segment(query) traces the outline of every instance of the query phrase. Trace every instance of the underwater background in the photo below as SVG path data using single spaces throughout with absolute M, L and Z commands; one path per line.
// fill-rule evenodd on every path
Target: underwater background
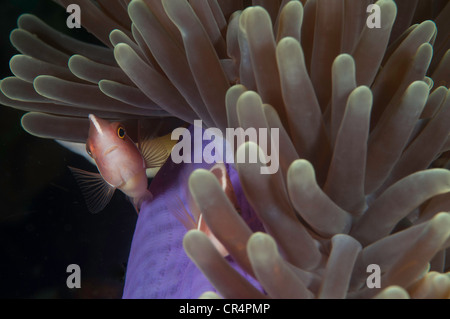
M 78 187 L 68 168 L 70 166 L 92 171 L 97 170 L 83 158 L 67 150 L 52 140 L 37 138 L 27 133 L 21 128 L 20 119 L 24 112 L 0 105 L 0 298 L 121 298 L 127 261 L 137 216 L 132 206 L 121 192 L 116 192 L 110 204 L 99 214 L 92 214 L 88 211 Z M 12 56 L 18 53 L 9 41 L 9 33 L 17 27 L 17 18 L 24 13 L 30 13 L 38 16 L 51 26 L 78 39 L 93 43 L 100 43 L 83 29 L 68 29 L 66 25 L 66 13 L 64 9 L 52 1 L 42 0 L 3 0 L 1 4 L 0 35 L 1 42 L 0 59 L 1 79 L 10 76 L 9 61 Z M 69 275 L 66 271 L 68 264 L 78 264 L 81 269 L 81 289 L 68 289 L 65 281 Z
M 199 231 L 190 232 L 184 237 L 185 251 L 180 242 L 186 230 L 177 220 L 186 209 L 179 193 L 187 190 L 188 169 L 178 171 L 166 162 L 149 189 L 156 197 L 143 207 L 133 236 L 136 214 L 123 195 L 116 195 L 112 203 L 98 215 L 89 214 L 68 166 L 95 171 L 94 167 L 53 142 L 28 136 L 20 127 L 21 112 L 1 108 L 1 204 L 1 298 L 121 298 L 126 273 L 125 298 L 159 298 L 181 296 L 195 299 L 206 290 L 214 289 L 225 298 L 257 297 L 296 298 L 434 297 L 450 298 L 450 280 L 445 253 L 450 244 L 449 184 L 450 146 L 448 119 L 450 115 L 448 35 L 450 31 L 450 1 L 387 0 L 379 0 L 388 23 L 379 32 L 364 24 L 364 19 L 353 13 L 374 0 L 301 0 L 252 0 L 252 4 L 265 3 L 266 8 L 247 8 L 226 22 L 226 16 L 251 3 L 241 0 L 215 0 L 217 17 L 205 0 L 136 0 L 129 4 L 129 17 L 124 6 L 109 8 L 110 3 L 125 5 L 129 0 L 92 0 L 85 26 L 106 44 L 112 34 L 114 49 L 88 48 L 86 53 L 103 61 L 93 67 L 78 56 L 66 67 L 69 57 L 87 49 L 83 42 L 100 43 L 80 30 L 69 30 L 65 24 L 66 13 L 50 1 L 2 1 L 2 64 L 1 103 L 40 112 L 55 101 L 63 115 L 73 103 L 69 118 L 57 118 L 57 126 L 47 117 L 31 112 L 24 124 L 31 133 L 39 136 L 46 128 L 61 129 L 77 142 L 84 139 L 87 121 L 73 121 L 79 110 L 113 111 L 135 116 L 177 116 L 192 124 L 197 115 L 210 127 L 268 127 L 273 124 L 282 129 L 281 172 L 271 178 L 257 173 L 258 165 L 240 165 L 226 168 L 229 177 L 234 172 L 236 196 L 241 195 L 244 201 L 236 206 L 224 205 L 224 184 L 217 184 L 216 175 L 204 171 L 192 175 L 191 192 L 208 225 L 223 243 L 249 276 L 255 274 L 260 284 L 259 289 L 237 274 Z M 13 34 L 13 41 L 25 57 L 46 61 L 48 67 L 62 66 L 72 80 L 87 78 L 92 84 L 81 85 L 46 75 L 39 65 L 11 61 L 14 78 L 8 68 L 9 58 L 16 53 L 7 38 L 22 13 L 19 30 Z M 128 33 L 133 23 L 139 47 L 129 42 L 119 25 L 100 19 L 108 14 L 94 9 L 99 2 L 118 15 Z M 383 267 L 383 291 L 378 295 L 366 282 L 366 264 L 373 262 Z M 245 212 L 257 213 L 268 233 L 253 235 L 242 222 Z M 82 289 L 68 289 L 66 267 L 71 264 L 80 265 Z M 39 39 L 42 31 L 52 47 L 64 51 L 56 52 Z M 206 14 L 214 23 L 204 31 L 207 21 L 196 20 Z M 156 62 L 158 73 L 137 54 Z M 165 32 L 170 29 L 169 34 L 178 35 L 174 45 Z M 435 23 L 425 20 L 433 17 L 445 6 Z M 250 142 L 239 149 L 256 150 Z M 152 24 L 155 16 L 168 24 Z M 279 41 L 275 42 L 273 28 L 278 29 Z M 211 43 L 215 31 L 221 41 Z M 61 38 L 52 28 L 70 36 Z M 195 28 L 180 17 L 189 17 Z M 279 25 L 271 24 L 280 13 Z M 425 21 L 407 29 L 413 21 Z M 446 169 L 426 170 L 430 165 Z M 58 0 L 66 6 L 73 0 Z M 331 20 L 337 28 L 327 28 Z M 26 81 L 16 74 L 23 71 Z

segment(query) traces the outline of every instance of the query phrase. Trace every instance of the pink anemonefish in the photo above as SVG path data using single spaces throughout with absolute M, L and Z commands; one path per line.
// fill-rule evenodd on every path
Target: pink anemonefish
M 130 198 L 138 213 L 143 201 L 152 199 L 152 195 L 148 189 L 148 182 L 145 168 L 161 167 L 169 156 L 173 146 L 178 142 L 171 139 L 171 134 L 151 139 L 143 139 L 138 147 L 127 134 L 123 125 L 119 122 L 109 122 L 90 113 L 89 118 L 90 122 L 89 133 L 86 145 L 86 151 L 94 160 L 98 169 L 99 173 L 94 173 L 71 167 L 70 168 L 82 190 L 88 208 L 92 213 L 96 213 L 104 209 L 111 199 L 116 189 L 120 190 Z

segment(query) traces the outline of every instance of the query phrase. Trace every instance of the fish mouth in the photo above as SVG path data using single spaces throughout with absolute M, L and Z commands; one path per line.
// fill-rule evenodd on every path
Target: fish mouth
M 104 156 L 108 155 L 109 154 L 118 148 L 118 146 L 116 145 L 111 147 L 105 151 Z

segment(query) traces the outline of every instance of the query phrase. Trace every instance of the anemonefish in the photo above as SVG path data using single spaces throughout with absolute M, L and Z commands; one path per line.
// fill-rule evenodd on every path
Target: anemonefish
M 191 196 L 187 195 L 187 202 L 186 206 L 178 195 L 166 202 L 167 207 L 172 214 L 182 223 L 187 230 L 196 229 L 205 233 L 220 254 L 225 257 L 229 255 L 227 250 L 215 236 L 210 229 L 203 218 L 203 215 Z M 239 212 L 239 208 L 232 184 L 226 170 L 225 163 L 216 163 L 210 170 L 217 178 L 224 192 L 237 211 Z
M 89 118 L 90 122 L 89 133 L 86 145 L 86 151 L 94 160 L 98 169 L 99 173 L 94 173 L 71 167 L 70 168 L 82 190 L 88 208 L 93 214 L 101 211 L 110 201 L 116 189 L 120 190 L 130 198 L 137 212 L 145 200 L 149 200 L 153 197 L 148 188 L 148 182 L 146 172 L 147 168 L 159 167 L 163 165 L 177 141 L 171 139 L 170 134 L 152 139 L 147 139 L 140 141 L 139 148 L 127 134 L 124 126 L 119 122 L 109 122 L 90 113 Z

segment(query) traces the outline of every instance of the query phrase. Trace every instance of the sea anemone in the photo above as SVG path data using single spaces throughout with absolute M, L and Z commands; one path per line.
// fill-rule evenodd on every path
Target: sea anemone
M 448 37 L 450 5 L 444 1 L 404 1 L 380 0 L 381 28 L 366 26 L 367 8 L 374 1 L 330 0 L 288 1 L 254 0 L 251 6 L 241 0 L 147 0 L 119 1 L 59 1 L 60 5 L 78 3 L 82 8 L 84 26 L 108 47 L 85 44 L 58 33 L 33 16 L 23 15 L 11 36 L 12 43 L 23 54 L 11 58 L 11 69 L 15 76 L 1 80 L 1 104 L 31 112 L 22 117 L 22 125 L 27 131 L 38 136 L 84 143 L 87 132 L 87 114 L 94 113 L 109 119 L 127 120 L 136 127 L 136 119 L 150 118 L 165 122 L 173 116 L 189 123 L 201 118 L 206 127 L 279 129 L 279 171 L 272 175 L 260 175 L 261 163 L 237 163 L 238 183 L 246 197 L 240 202 L 259 217 L 266 233 L 254 232 L 239 214 L 224 194 L 213 174 L 204 170 L 194 171 L 189 180 L 189 188 L 209 227 L 230 253 L 235 267 L 230 267 L 201 231 L 189 231 L 183 240 L 186 252 L 210 280 L 222 297 L 262 297 L 287 298 L 450 297 L 450 278 L 441 274 L 448 269 L 445 253 L 450 244 L 449 186 L 450 176 L 448 166 L 450 102 L 448 91 L 450 60 Z M 134 256 L 149 256 L 149 246 L 137 243 L 157 235 L 147 227 L 158 202 L 157 195 L 154 202 L 142 207 L 129 260 L 136 265 L 144 262 Z M 167 276 L 136 266 L 128 269 L 125 296 L 154 297 L 145 288 L 131 294 L 139 275 Z M 374 264 L 381 268 L 381 289 L 370 289 L 366 284 L 367 266 Z M 235 149 L 238 155 L 249 151 L 270 152 L 253 143 L 244 143 Z M 198 289 L 182 296 L 198 297 Z
M 280 173 L 273 175 L 259 175 L 262 163 L 238 163 L 237 168 L 244 192 L 268 234 L 253 233 L 243 225 L 224 223 L 218 221 L 239 218 L 219 189 L 212 175 L 205 171 L 194 172 L 190 179 L 190 188 L 209 226 L 240 265 L 256 278 L 271 298 L 323 298 L 414 297 L 448 298 L 450 294 L 450 281 L 447 275 L 434 276 L 445 269 L 445 251 L 450 245 L 449 185 L 450 175 L 447 169 L 428 169 L 435 159 L 448 150 L 450 98 L 446 87 L 434 88 L 426 77 L 432 57 L 432 48 L 429 43 L 435 36 L 435 25 L 427 20 L 410 31 L 386 50 L 396 14 L 395 2 L 378 1 L 382 14 L 382 29 L 374 31 L 365 26 L 347 53 L 341 48 L 347 43 L 336 30 L 349 22 L 336 14 L 336 9 L 344 10 L 341 2 L 317 1 L 313 46 L 302 45 L 306 40 L 289 35 L 274 41 L 270 15 L 259 7 L 244 9 L 239 22 L 243 33 L 247 36 L 257 93 L 241 85 L 234 86 L 227 93 L 228 126 L 280 129 Z M 228 282 L 238 280 L 232 269 L 215 276 L 210 276 L 211 268 L 220 263 L 217 253 L 205 258 L 201 251 L 212 251 L 212 246 L 199 231 L 191 231 L 184 237 L 185 250 L 211 280 L 223 297 L 242 296 L 242 284 L 231 290 Z M 299 25 L 302 20 L 301 7 L 298 2 L 290 2 L 281 10 L 280 17 L 297 17 L 280 21 L 280 25 Z M 380 266 L 380 289 L 366 286 L 367 270 L 370 265 Z M 253 143 L 245 143 L 237 149 L 238 156 L 253 151 L 265 152 Z M 435 73 L 448 76 L 448 50 Z M 323 29 L 331 33 L 337 32 L 334 37 L 315 37 Z M 322 17 L 329 24 L 336 22 L 335 29 L 319 22 Z M 436 98 L 440 101 L 432 107 L 433 115 L 426 112 Z M 247 297 L 259 297 L 249 288 Z M 441 78 L 434 83 L 447 84 L 448 80 Z M 225 235 L 232 232 L 239 242 Z M 304 22 L 312 19 L 305 14 Z

